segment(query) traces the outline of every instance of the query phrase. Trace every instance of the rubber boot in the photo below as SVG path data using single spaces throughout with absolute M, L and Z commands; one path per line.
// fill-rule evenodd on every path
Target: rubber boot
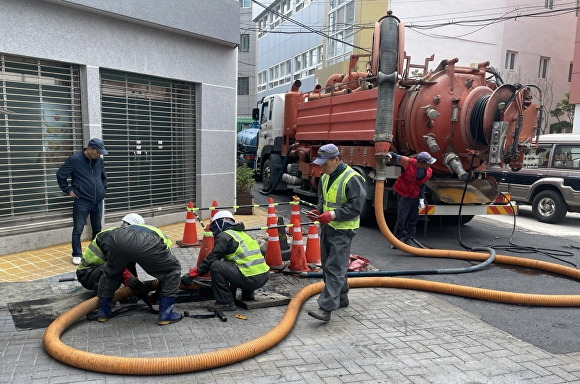
M 99 297 L 98 302 L 98 308 L 97 321 L 100 322 L 106 322 L 111 312 L 111 306 L 112 298 L 103 298 Z
M 165 325 L 176 322 L 180 321 L 182 319 L 182 315 L 178 313 L 172 311 L 174 307 L 175 302 L 175 298 L 171 297 L 159 297 L 159 312 L 157 324 L 161 325 Z

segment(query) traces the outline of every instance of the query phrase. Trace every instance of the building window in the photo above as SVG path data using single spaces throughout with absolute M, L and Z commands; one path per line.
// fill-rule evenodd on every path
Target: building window
M 313 0 L 296 0 L 295 8 L 297 12 L 308 6 Z
M 548 73 L 549 57 L 540 57 L 539 68 L 538 77 L 546 80 Z
M 548 9 L 553 9 L 553 0 L 545 0 L 545 8 Z
M 266 29 L 268 25 L 268 17 L 267 15 L 258 20 L 258 38 L 260 38 L 267 34 L 267 29 Z
M 283 62 L 269 68 L 269 78 L 268 87 L 271 88 L 277 87 L 277 86 L 286 84 L 291 82 L 291 60 L 287 60 Z
M 245 8 L 249 8 L 251 5 L 251 0 L 240 0 L 240 3 L 241 7 Z
M 258 79 L 257 90 L 258 92 L 262 92 L 266 90 L 267 90 L 267 79 L 266 70 L 259 72 L 257 78 Z
M 320 69 L 322 65 L 323 55 L 323 46 L 321 45 L 300 54 L 294 57 L 294 80 L 301 79 L 314 74 L 316 69 Z
M 513 51 L 508 51 L 506 52 L 505 65 L 505 69 L 510 70 L 515 70 L 515 65 L 517 53 Z
M 249 95 L 249 77 L 238 77 L 237 95 Z
M 573 64 L 571 61 L 569 68 L 568 78 L 568 82 L 571 82 L 572 78 L 573 68 Z
M 330 0 L 330 10 L 328 16 L 329 36 L 327 44 L 328 49 L 327 54 L 327 65 L 331 65 L 337 62 L 342 61 L 348 57 L 352 52 L 352 48 L 354 29 L 353 30 L 354 20 L 354 0 Z
M 244 34 L 240 35 L 240 51 L 243 52 L 249 52 L 250 41 L 250 37 L 249 34 Z

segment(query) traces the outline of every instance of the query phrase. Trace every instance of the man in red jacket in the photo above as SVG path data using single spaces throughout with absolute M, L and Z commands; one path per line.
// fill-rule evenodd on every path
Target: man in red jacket
M 436 160 L 427 152 L 421 152 L 414 158 L 399 155 L 393 152 L 388 152 L 392 162 L 402 167 L 403 171 L 394 184 L 394 189 L 398 195 L 398 203 L 397 220 L 394 234 L 398 239 L 407 244 L 414 246 L 415 231 L 419 216 L 418 209 L 425 207 L 424 200 L 425 183 L 432 177 L 432 171 L 430 167 Z

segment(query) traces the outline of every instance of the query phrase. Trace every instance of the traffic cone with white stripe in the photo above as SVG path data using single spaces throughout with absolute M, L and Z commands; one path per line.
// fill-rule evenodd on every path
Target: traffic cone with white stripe
M 318 224 L 311 224 L 308 231 L 306 247 L 306 259 L 308 264 L 312 267 L 321 264 L 321 255 L 319 238 L 318 233 Z
M 187 207 L 187 211 L 184 229 L 184 234 L 182 240 L 176 242 L 179 247 L 185 248 L 189 247 L 200 246 L 201 244 L 197 236 L 196 224 L 194 211 L 194 207 L 193 202 L 189 202 Z
M 202 262 L 211 252 L 214 246 L 214 238 L 213 233 L 209 230 L 209 226 L 206 226 L 204 233 L 203 231 L 203 236 L 201 248 L 198 257 L 197 261 L 196 266 L 199 266 Z M 210 277 L 210 272 L 209 272 L 200 277 Z
M 265 260 L 268 265 L 272 271 L 279 272 L 285 267 L 285 265 L 282 259 L 281 249 L 279 239 L 278 228 L 271 228 L 267 230 L 268 238 L 266 250 Z
M 293 235 L 291 251 L 290 262 L 286 270 L 283 272 L 292 274 L 297 273 L 311 271 L 307 264 L 304 246 L 302 238 L 302 231 L 301 226 L 299 221 L 295 221 L 293 224 Z
M 291 206 L 291 212 L 289 222 L 293 224 L 296 221 L 301 222 L 300 208 L 299 205 L 299 198 L 300 197 L 294 196 L 292 202 L 290 202 Z
M 213 200 L 212 204 L 212 208 L 210 208 L 210 220 L 211 222 L 211 218 L 218 212 L 218 210 L 214 208 L 218 206 L 218 204 L 216 200 Z
M 268 227 L 274 225 L 276 225 L 277 221 L 276 214 L 275 206 L 273 198 L 270 197 L 268 200 L 267 218 L 267 222 L 266 224 Z

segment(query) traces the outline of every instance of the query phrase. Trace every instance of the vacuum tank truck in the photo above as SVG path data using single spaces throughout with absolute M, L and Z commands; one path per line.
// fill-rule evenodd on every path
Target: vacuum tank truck
M 363 175 L 367 183 L 368 202 L 362 220 L 374 217 L 373 183 L 385 182 L 383 210 L 396 212 L 396 198 L 392 186 L 401 171 L 399 167 L 385 165 L 388 151 L 411 157 L 426 150 L 438 160 L 432 165 L 433 175 L 427 186 L 425 200 L 427 207 L 419 213 L 457 217 L 461 211 L 463 224 L 478 214 L 509 214 L 514 211 L 508 204 L 495 204 L 498 195 L 496 179 L 486 176 L 486 167 L 494 165 L 508 165 L 513 169 L 521 168 L 525 152 L 530 150 L 539 125 L 540 106 L 532 102 L 533 96 L 530 86 L 504 84 L 499 74 L 486 61 L 460 66 L 457 58 L 443 60 L 432 71 L 428 67 L 433 55 L 420 65 L 411 63 L 411 58 L 405 55 L 403 40 L 404 25 L 390 13 L 375 24 L 372 55 L 351 55 L 348 73 L 332 75 L 325 85 L 306 92 L 300 92 L 300 80 L 296 81 L 288 93 L 265 96 L 253 112 L 254 118 L 259 120 L 257 163 L 256 171 L 263 183 L 263 194 L 283 189 L 292 189 L 297 195 L 315 196 L 321 175 L 321 167 L 312 163 L 320 146 L 331 142 L 339 147 L 342 160 Z M 365 71 L 357 71 L 357 66 L 366 66 Z

